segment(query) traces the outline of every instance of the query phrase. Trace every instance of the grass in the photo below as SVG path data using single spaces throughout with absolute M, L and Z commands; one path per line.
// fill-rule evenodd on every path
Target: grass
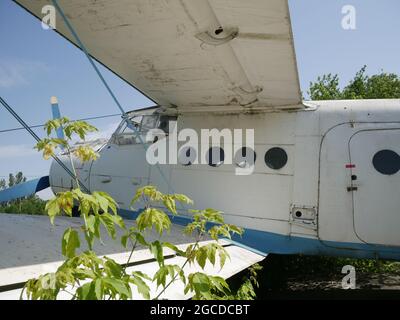
M 43 200 L 36 196 L 35 196 L 19 200 L 15 200 L 6 204 L 0 204 L 0 213 L 20 214 L 39 215 L 45 215 L 45 209 L 46 201 Z
M 335 257 L 295 255 L 276 255 L 270 254 L 266 259 L 259 263 L 263 267 L 261 271 L 258 271 L 257 279 L 260 287 L 256 289 L 257 299 L 265 299 L 270 298 L 272 294 L 279 292 L 287 292 L 294 290 L 292 284 L 294 282 L 302 284 L 298 290 L 311 290 L 315 287 L 328 289 L 335 286 L 324 288 L 324 283 L 336 283 L 339 288 L 344 274 L 341 273 L 343 266 L 348 265 L 354 266 L 358 275 L 368 276 L 377 275 L 400 275 L 400 263 L 398 262 L 368 259 L 355 259 Z M 229 279 L 230 286 L 235 288 L 242 282 L 243 278 L 248 277 L 249 271 L 247 269 L 242 272 Z M 314 286 L 314 282 L 321 285 Z

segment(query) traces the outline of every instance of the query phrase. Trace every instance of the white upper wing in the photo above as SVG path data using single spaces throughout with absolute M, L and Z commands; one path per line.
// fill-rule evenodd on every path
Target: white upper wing
M 59 0 L 58 2 L 81 38 L 91 55 L 126 81 L 139 89 L 159 104 L 165 106 L 176 106 L 182 111 L 210 111 L 230 109 L 238 110 L 272 108 L 301 108 L 301 97 L 287 0 L 99 0 L 95 1 L 79 0 Z M 51 2 L 47 0 L 14 0 L 38 17 L 42 17 L 42 7 Z M 57 16 L 56 27 L 57 31 L 74 42 L 61 17 Z

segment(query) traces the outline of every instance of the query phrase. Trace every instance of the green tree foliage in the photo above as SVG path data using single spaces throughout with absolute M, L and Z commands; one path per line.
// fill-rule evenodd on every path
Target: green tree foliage
M 3 190 L 7 188 L 12 187 L 18 184 L 22 183 L 26 181 L 26 177 L 24 176 L 22 172 L 17 172 L 15 175 L 12 173 L 9 174 L 8 181 L 7 181 L 4 179 L 0 179 L 0 190 Z
M 219 242 L 219 236 L 230 238 L 232 234 L 243 234 L 242 229 L 225 223 L 221 212 L 213 209 L 193 210 L 193 222 L 189 223 L 184 231 L 197 240 L 182 250 L 171 243 L 161 241 L 162 235 L 170 230 L 171 222 L 169 215 L 178 215 L 177 204 L 192 205 L 192 200 L 181 194 L 163 194 L 151 185 L 137 189 L 132 201 L 132 205 L 140 199 L 145 205 L 143 211 L 139 214 L 133 227 L 127 228 L 122 218 L 118 215 L 117 203 L 105 192 L 82 193 L 77 178 L 75 189 L 59 193 L 45 205 L 52 224 L 58 214 L 72 215 L 72 207 L 78 204 L 83 223 L 81 229 L 69 228 L 64 232 L 61 242 L 62 253 L 65 257 L 64 263 L 53 273 L 46 274 L 27 282 L 21 294 L 21 298 L 36 299 L 56 299 L 62 293 L 71 295 L 71 299 L 90 300 L 116 299 L 121 300 L 131 299 L 133 295 L 132 288 L 136 289 L 145 299 L 160 299 L 171 284 L 179 280 L 184 284 L 184 293 L 192 295 L 196 299 L 218 299 L 245 298 L 251 299 L 255 297 L 253 288 L 254 280 L 244 283 L 236 295 L 232 293 L 226 281 L 218 276 L 211 276 L 201 271 L 188 274 L 184 272 L 185 266 L 197 263 L 203 270 L 207 264 L 218 265 L 222 269 L 230 255 Z M 83 162 L 97 159 L 98 155 L 88 146 L 83 146 L 80 150 L 72 148 L 69 143 L 74 133 L 83 139 L 94 128 L 81 121 L 71 122 L 66 118 L 57 121 L 53 120 L 48 122 L 45 127 L 48 135 L 59 128 L 64 128 L 66 139 L 48 138 L 37 144 L 36 148 L 43 153 L 44 158 L 53 157 L 55 149 L 61 146 L 67 149 L 76 178 L 72 156 L 78 157 Z M 120 240 L 122 247 L 130 249 L 129 259 L 122 265 L 107 257 L 99 257 L 93 250 L 94 241 L 101 241 L 101 226 L 103 226 L 111 238 L 117 239 L 117 229 L 123 232 Z M 147 247 L 157 262 L 159 268 L 153 277 L 137 271 L 133 272 L 126 267 L 130 264 L 138 244 Z M 167 248 L 174 251 L 176 255 L 184 258 L 182 265 L 168 264 L 164 258 L 163 250 Z M 160 239 L 150 242 L 147 238 L 148 231 L 153 229 L 159 233 Z M 151 297 L 150 286 L 151 282 L 156 284 L 159 293 Z M 200 243 L 206 235 L 216 241 L 206 244 Z M 82 251 L 81 246 L 83 238 L 87 245 L 87 250 Z
M 0 179 L 0 191 L 5 189 L 7 188 L 7 184 L 5 179 Z
M 41 215 L 45 214 L 45 201 L 41 200 L 38 196 L 34 195 L 32 196 L 23 198 L 10 201 L 9 202 L 0 204 L 0 213 L 12 213 L 17 214 L 21 213 L 26 214 Z M 21 183 L 26 182 L 26 178 L 21 171 L 14 174 L 10 173 L 7 181 L 4 179 L 0 179 L 0 190 L 3 190 L 12 187 Z
M 339 87 L 339 79 L 338 75 L 327 74 L 329 75 L 323 75 L 322 77 L 318 77 L 316 83 L 310 82 L 310 88 L 308 92 L 309 95 L 312 100 L 336 100 L 341 98 L 341 91 Z
M 321 272 L 327 272 L 335 275 L 339 274 L 343 266 L 348 265 L 354 266 L 358 272 L 365 273 L 387 273 L 400 274 L 400 265 L 398 262 L 390 261 L 383 261 L 375 259 L 357 259 L 347 258 L 325 257 L 309 257 L 295 258 L 291 262 L 292 265 L 288 264 L 287 269 L 292 275 L 299 271 L 306 266 L 311 266 L 310 271 L 311 274 L 321 274 Z
M 308 93 L 312 100 L 327 100 L 350 99 L 396 99 L 400 98 L 400 78 L 397 74 L 383 72 L 370 76 L 366 74 L 367 67 L 363 66 L 356 74 L 354 78 L 341 90 L 339 84 L 339 76 L 330 74 L 318 77 L 316 81 L 310 83 L 310 87 Z

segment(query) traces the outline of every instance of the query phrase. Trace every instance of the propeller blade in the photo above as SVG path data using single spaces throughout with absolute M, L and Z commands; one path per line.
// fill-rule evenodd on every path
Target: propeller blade
M 33 195 L 34 194 L 49 187 L 50 187 L 49 176 L 45 176 L 38 179 L 32 180 L 25 182 L 4 190 L 0 191 L 0 203 L 5 202 Z
M 51 99 L 52 113 L 53 119 L 60 119 L 61 117 L 61 113 L 60 111 L 57 97 L 53 96 Z M 56 132 L 59 139 L 64 139 L 64 133 L 62 128 L 58 128 Z

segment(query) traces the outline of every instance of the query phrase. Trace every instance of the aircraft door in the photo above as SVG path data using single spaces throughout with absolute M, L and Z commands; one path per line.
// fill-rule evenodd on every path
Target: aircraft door
M 349 142 L 349 150 L 352 167 L 351 183 L 349 190 L 353 196 L 353 208 L 354 230 L 358 237 L 364 242 L 371 244 L 375 244 L 396 246 L 400 246 L 400 167 L 400 129 L 389 129 L 385 130 L 366 130 L 360 131 L 353 135 Z

